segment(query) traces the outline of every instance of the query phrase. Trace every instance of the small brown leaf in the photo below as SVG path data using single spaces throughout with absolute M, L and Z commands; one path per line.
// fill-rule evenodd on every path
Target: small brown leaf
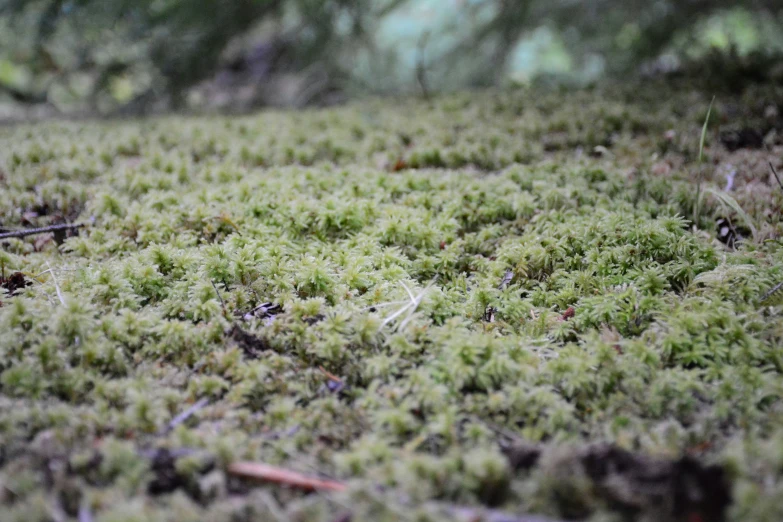
M 392 169 L 393 172 L 397 172 L 408 168 L 408 164 L 407 163 L 404 159 L 400 158 L 393 164 Z

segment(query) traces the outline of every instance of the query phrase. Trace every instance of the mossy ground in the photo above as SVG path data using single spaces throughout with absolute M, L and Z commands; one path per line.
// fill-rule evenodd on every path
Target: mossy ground
M 401 100 L 369 101 L 338 109 L 232 117 L 165 118 L 121 123 L 57 122 L 0 129 L 0 227 L 13 229 L 65 220 L 86 225 L 59 245 L 49 235 L 4 240 L 0 252 L 6 275 L 21 270 L 33 285 L 0 297 L 0 498 L 4 520 L 274 520 L 449 520 L 469 513 L 451 507 L 488 506 L 503 512 L 601 520 L 708 520 L 708 514 L 634 482 L 641 471 L 606 464 L 610 453 L 628 449 L 627 458 L 717 466 L 731 489 L 730 520 L 783 519 L 783 321 L 775 297 L 760 299 L 783 278 L 783 193 L 768 170 L 767 158 L 780 165 L 783 88 L 760 85 L 716 100 L 703 166 L 697 163 L 700 129 L 712 95 L 684 85 L 637 85 L 572 92 L 514 91 L 456 94 L 429 101 Z M 299 493 L 274 484 L 250 485 L 226 476 L 226 466 L 240 458 L 347 481 L 348 493 Z M 726 133 L 746 129 L 763 135 L 771 152 L 742 148 Z M 722 190 L 732 173 L 734 198 L 752 223 L 704 189 Z M 275 316 L 242 317 L 264 301 L 283 306 Z M 735 250 L 720 241 L 719 217 L 740 237 Z M 692 225 L 699 176 L 705 196 L 697 226 Z M 170 421 L 201 399 L 202 408 L 169 430 Z M 596 475 L 586 463 L 596 461 L 613 468 Z

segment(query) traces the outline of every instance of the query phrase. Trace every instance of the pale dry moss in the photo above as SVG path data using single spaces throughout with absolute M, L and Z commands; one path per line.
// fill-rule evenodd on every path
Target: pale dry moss
M 783 457 L 781 308 L 757 302 L 783 275 L 779 191 L 760 203 L 740 187 L 735 199 L 767 234 L 730 251 L 715 239 L 712 219 L 728 216 L 719 202 L 705 198 L 698 231 L 683 218 L 693 210 L 699 131 L 710 96 L 683 88 L 662 96 L 661 86 L 568 93 L 513 92 L 452 95 L 433 102 L 373 101 L 337 109 L 233 118 L 166 118 L 128 123 L 56 123 L 0 129 L 2 227 L 19 227 L 29 218 L 43 225 L 55 215 L 89 225 L 62 245 L 10 239 L 0 253 L 6 270 L 41 276 L 18 297 L 0 296 L 1 498 L 10 520 L 49 520 L 57 510 L 74 519 L 83 508 L 101 520 L 329 520 L 351 511 L 355 520 L 450 519 L 442 503 L 494 505 L 509 511 L 574 514 L 548 487 L 574 492 L 580 515 L 610 516 L 610 508 L 583 483 L 563 484 L 562 469 L 544 464 L 531 471 L 513 471 L 502 454 L 500 430 L 557 453 L 603 441 L 649 455 L 671 457 L 697 451 L 700 460 L 726 464 L 736 498 L 730 513 L 735 520 L 772 520 L 777 516 Z M 349 480 L 350 494 L 305 496 L 272 486 L 249 489 L 226 480 L 223 466 L 240 457 Z M 757 101 L 783 102 L 780 88 L 758 87 L 743 99 L 716 101 L 715 117 L 730 124 L 760 122 Z M 162 447 L 190 452 L 176 461 L 175 493 L 148 495 L 161 473 L 144 451 Z M 284 314 L 243 325 L 258 347 L 230 333 L 235 311 L 246 312 L 267 300 L 283 305 Z M 170 431 L 166 424 L 201 397 L 210 404 Z M 681 171 L 661 177 L 652 166 L 663 157 L 686 164 Z M 706 156 L 721 154 L 715 133 L 708 133 Z M 336 389 L 321 368 L 343 379 Z M 705 184 L 721 184 L 706 167 Z M 494 307 L 493 322 L 484 322 L 487 307 Z

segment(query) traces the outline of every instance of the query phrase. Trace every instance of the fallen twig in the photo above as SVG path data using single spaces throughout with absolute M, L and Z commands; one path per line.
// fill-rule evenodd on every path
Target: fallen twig
M 15 238 L 20 238 L 32 235 L 74 229 L 84 226 L 84 224 L 74 224 L 66 223 L 64 224 L 59 224 L 42 227 L 11 231 L 0 233 L 0 239 Z
M 760 300 L 762 303 L 768 300 L 775 295 L 779 293 L 783 290 L 783 280 L 775 285 L 769 290 L 763 294 Z
M 319 370 L 331 381 L 342 384 L 343 383 L 342 379 L 324 369 L 324 367 L 323 366 L 319 366 Z
M 222 310 L 225 316 L 226 312 L 226 308 L 225 303 L 217 287 L 212 279 L 210 279 L 210 282 L 220 302 Z
M 783 184 L 776 170 L 771 161 L 768 161 L 769 167 L 778 183 L 781 189 L 783 190 Z
M 164 433 L 171 431 L 177 426 L 185 421 L 194 414 L 209 404 L 209 399 L 205 398 L 202 398 L 184 411 L 172 419 L 169 423 Z
M 399 324 L 398 324 L 396 329 L 399 331 L 403 329 L 413 318 L 418 308 L 421 304 L 426 294 L 435 281 L 434 280 L 428 284 L 418 295 L 414 296 L 410 289 L 404 282 L 400 281 L 401 284 L 410 298 L 410 301 L 388 317 L 383 321 L 379 330 L 380 331 L 388 324 L 406 312 L 408 313 L 404 320 Z
M 251 462 L 236 462 L 228 466 L 228 473 L 235 476 L 259 481 L 276 483 L 306 491 L 329 491 L 340 492 L 346 490 L 347 486 L 344 483 L 332 480 L 325 480 L 318 478 L 309 476 L 285 469 L 261 463 Z
M 481 418 L 477 416 L 473 416 L 474 421 L 484 425 L 498 435 L 504 437 L 510 441 L 517 443 L 521 443 L 523 439 L 518 435 L 509 429 L 499 425 L 487 420 Z
M 65 302 L 63 296 L 56 278 L 55 272 L 54 271 L 51 267 L 48 261 L 46 263 L 49 270 L 48 270 L 52 277 L 52 279 L 56 289 L 57 295 L 62 305 L 65 305 Z

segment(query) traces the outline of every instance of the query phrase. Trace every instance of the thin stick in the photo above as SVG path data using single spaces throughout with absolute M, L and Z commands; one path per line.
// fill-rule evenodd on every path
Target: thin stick
M 491 430 L 497 434 L 516 442 L 519 442 L 523 440 L 520 436 L 508 429 L 502 426 L 496 424 L 490 421 L 484 420 L 477 416 L 472 417 L 474 420 L 487 426 Z
M 221 306 L 225 314 L 226 309 L 225 304 L 225 303 L 222 297 L 219 292 L 217 287 L 214 282 L 210 278 L 210 283 L 211 283 L 221 304 Z
M 62 305 L 65 305 L 65 302 L 62 293 L 58 284 L 54 270 L 51 267 L 48 261 L 46 261 L 47 266 L 49 270 L 48 270 L 51 275 L 56 289 L 57 295 Z
M 209 404 L 209 399 L 203 398 L 172 419 L 169 423 L 165 432 L 171 431 L 177 426 L 185 421 L 195 413 Z
M 783 289 L 783 281 L 780 282 L 775 285 L 763 295 L 760 301 L 761 302 L 767 301 L 768 299 L 779 292 Z
M 20 238 L 33 235 L 64 230 L 75 229 L 84 226 L 84 224 L 69 224 L 59 224 L 41 227 L 19 230 L 0 233 L 0 239 L 15 238 Z
M 771 170 L 781 189 L 783 190 L 783 183 L 781 183 L 781 179 L 780 179 L 776 170 L 771 161 L 768 161 L 769 166 Z
M 330 380 L 337 383 L 341 384 L 343 383 L 342 379 L 338 377 L 330 372 L 327 371 L 323 366 L 319 366 L 319 370 Z
M 399 330 L 404 330 L 407 325 L 412 319 L 418 315 L 418 314 L 415 313 L 415 307 L 413 312 L 410 314 L 399 324 L 398 329 Z M 417 305 L 418 307 L 418 302 Z
M 379 330 L 382 330 L 385 326 L 404 313 L 409 310 L 411 310 L 408 316 L 397 328 L 398 331 L 405 326 L 412 318 L 430 287 L 436 282 L 434 278 L 416 297 L 404 282 L 400 281 L 400 282 L 410 297 L 410 302 L 401 307 L 399 310 L 388 317 L 383 321 Z
M 392 314 L 383 321 L 381 325 L 381 329 L 391 322 L 410 308 L 412 304 L 408 303 L 399 309 L 399 310 Z
M 400 281 L 401 284 L 404 288 L 410 297 L 411 303 L 415 303 L 415 298 L 413 294 L 407 285 L 402 281 Z
M 702 129 L 699 146 L 698 167 L 699 171 L 697 185 L 696 200 L 694 203 L 694 213 L 693 222 L 696 228 L 698 228 L 698 223 L 700 215 L 701 197 L 702 169 L 703 153 L 707 130 L 712 109 L 715 99 L 714 95 L 709 106 L 705 120 Z
M 783 183 L 782 183 L 774 166 L 770 160 L 768 160 L 768 165 L 781 189 L 783 190 Z M 766 143 L 764 143 L 764 147 L 766 150 L 768 154 L 772 154 L 772 152 L 769 147 Z
M 293 471 L 261 463 L 253 462 L 235 462 L 228 466 L 228 473 L 235 476 L 258 481 L 275 483 L 306 491 L 330 491 L 339 492 L 344 491 L 348 488 L 344 483 L 332 480 L 326 480 L 301 474 Z

